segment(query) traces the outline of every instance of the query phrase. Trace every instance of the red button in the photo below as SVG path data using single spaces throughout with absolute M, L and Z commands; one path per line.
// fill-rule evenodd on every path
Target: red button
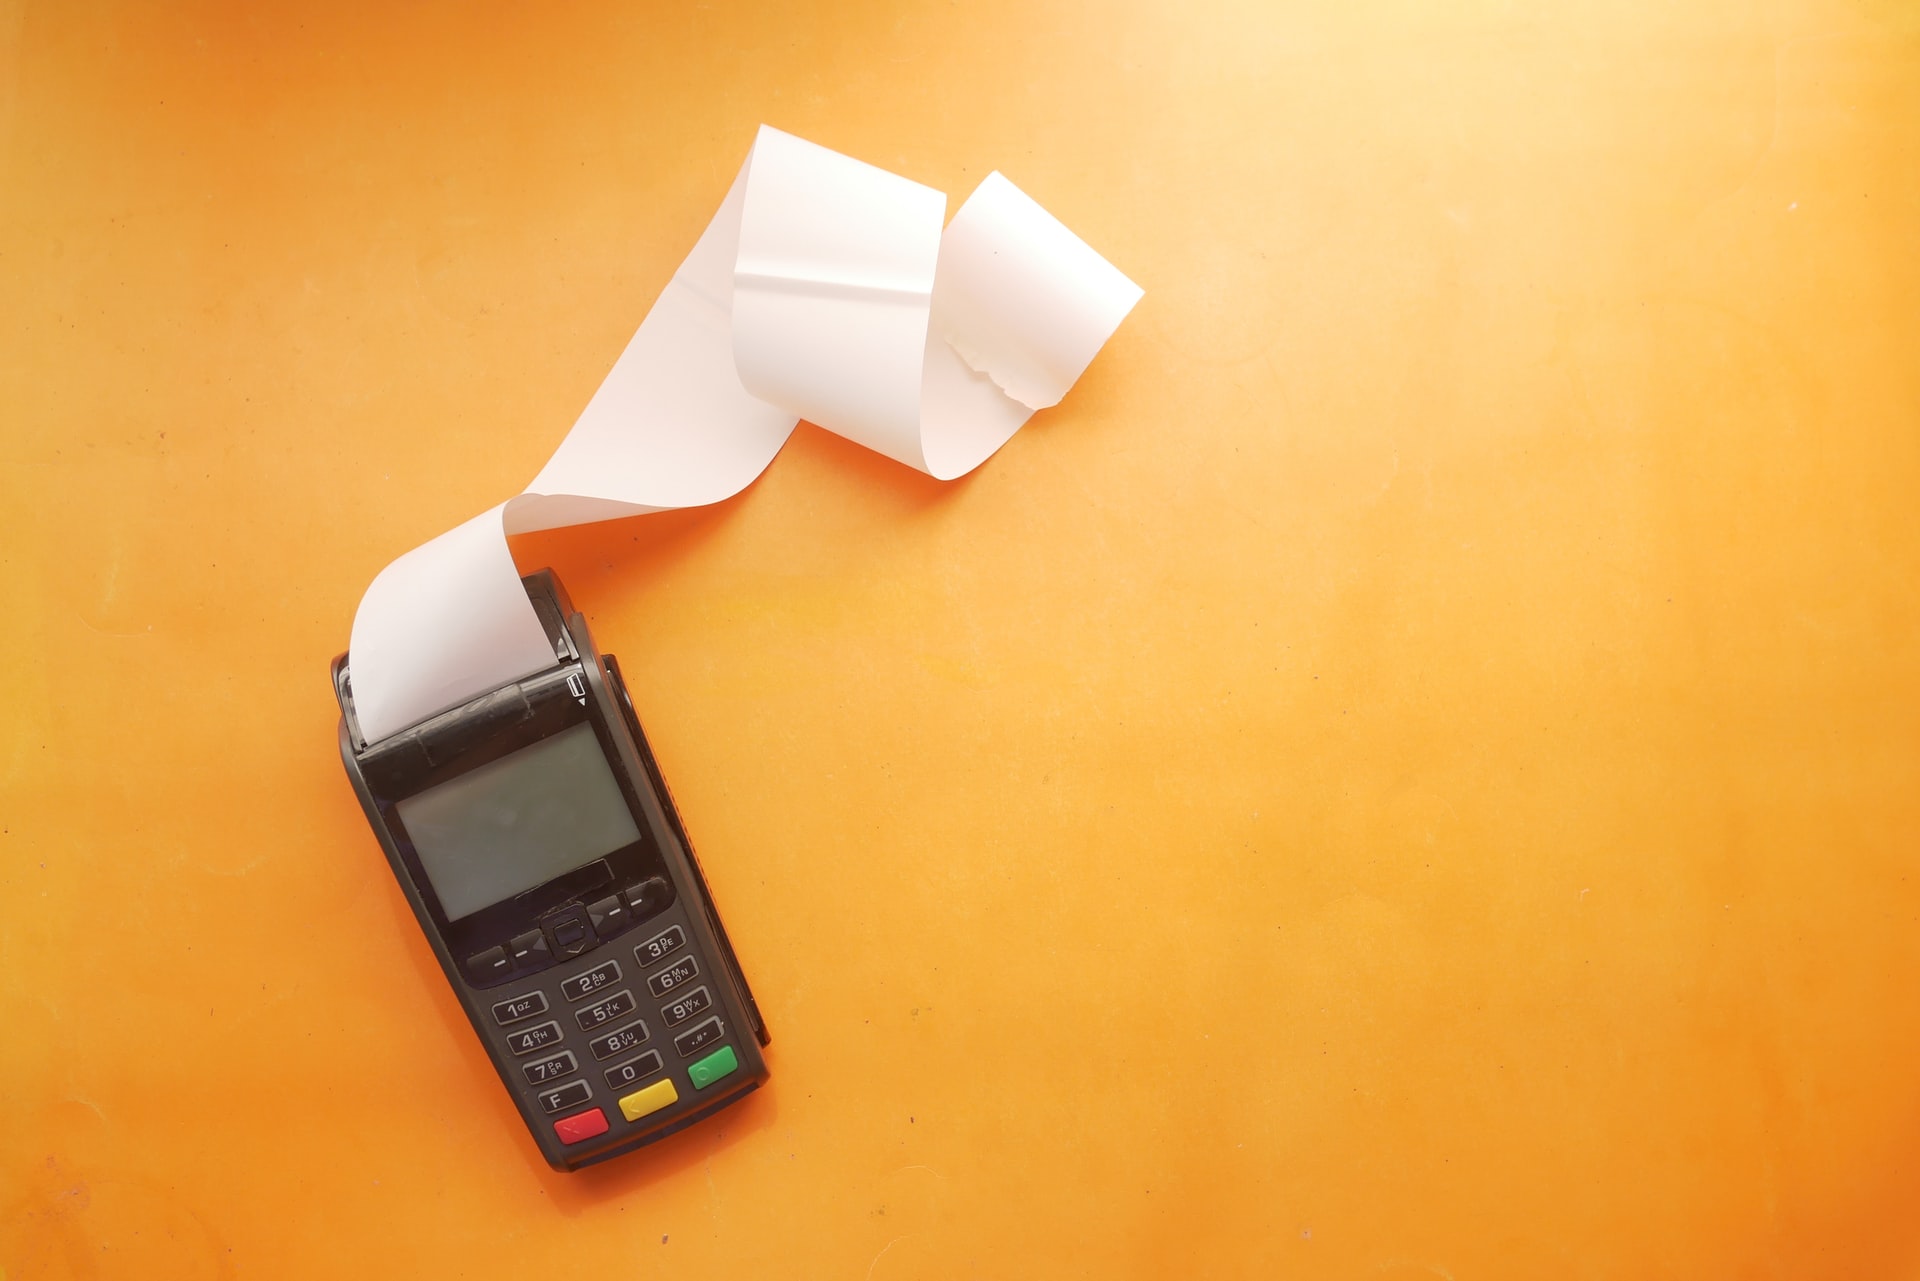
M 606 1133 L 610 1126 L 602 1110 L 594 1108 L 559 1120 L 554 1123 L 555 1131 L 562 1143 L 570 1145 Z

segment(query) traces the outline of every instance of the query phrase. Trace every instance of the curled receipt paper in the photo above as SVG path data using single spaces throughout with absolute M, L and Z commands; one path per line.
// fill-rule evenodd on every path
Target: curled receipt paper
M 1140 297 L 1141 290 L 1003 176 L 990 174 L 942 232 L 943 193 L 764 126 L 725 200 L 559 448 L 526 491 L 395 560 L 375 578 L 360 602 L 349 641 L 353 697 L 361 734 L 372 742 L 553 663 L 555 655 L 521 585 L 506 539 L 510 534 L 711 503 L 739 492 L 767 466 L 801 417 L 940 479 L 958 477 L 985 461 L 1036 411 L 1060 401 Z

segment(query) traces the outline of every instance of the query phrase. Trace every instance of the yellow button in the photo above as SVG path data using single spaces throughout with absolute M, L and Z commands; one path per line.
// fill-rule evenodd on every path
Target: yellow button
M 620 1098 L 619 1105 L 623 1115 L 627 1121 L 632 1122 L 675 1103 L 679 1097 L 672 1079 L 663 1079 L 636 1092 Z

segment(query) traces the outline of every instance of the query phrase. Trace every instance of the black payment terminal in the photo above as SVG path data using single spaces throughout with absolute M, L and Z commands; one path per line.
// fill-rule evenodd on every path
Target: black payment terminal
M 553 665 L 372 744 L 357 732 L 348 654 L 333 660 L 343 763 L 401 888 L 476 1032 L 547 1162 L 558 1170 L 575 1170 L 671 1134 L 746 1096 L 769 1077 L 761 1048 L 770 1041 L 612 656 L 602 656 L 550 570 L 522 579 L 554 649 Z

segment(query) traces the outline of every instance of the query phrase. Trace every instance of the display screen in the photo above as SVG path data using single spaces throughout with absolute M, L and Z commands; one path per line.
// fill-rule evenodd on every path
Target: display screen
M 395 806 L 448 921 L 457 920 L 591 862 L 638 840 L 640 833 L 591 725 L 582 723 L 402 801 Z

